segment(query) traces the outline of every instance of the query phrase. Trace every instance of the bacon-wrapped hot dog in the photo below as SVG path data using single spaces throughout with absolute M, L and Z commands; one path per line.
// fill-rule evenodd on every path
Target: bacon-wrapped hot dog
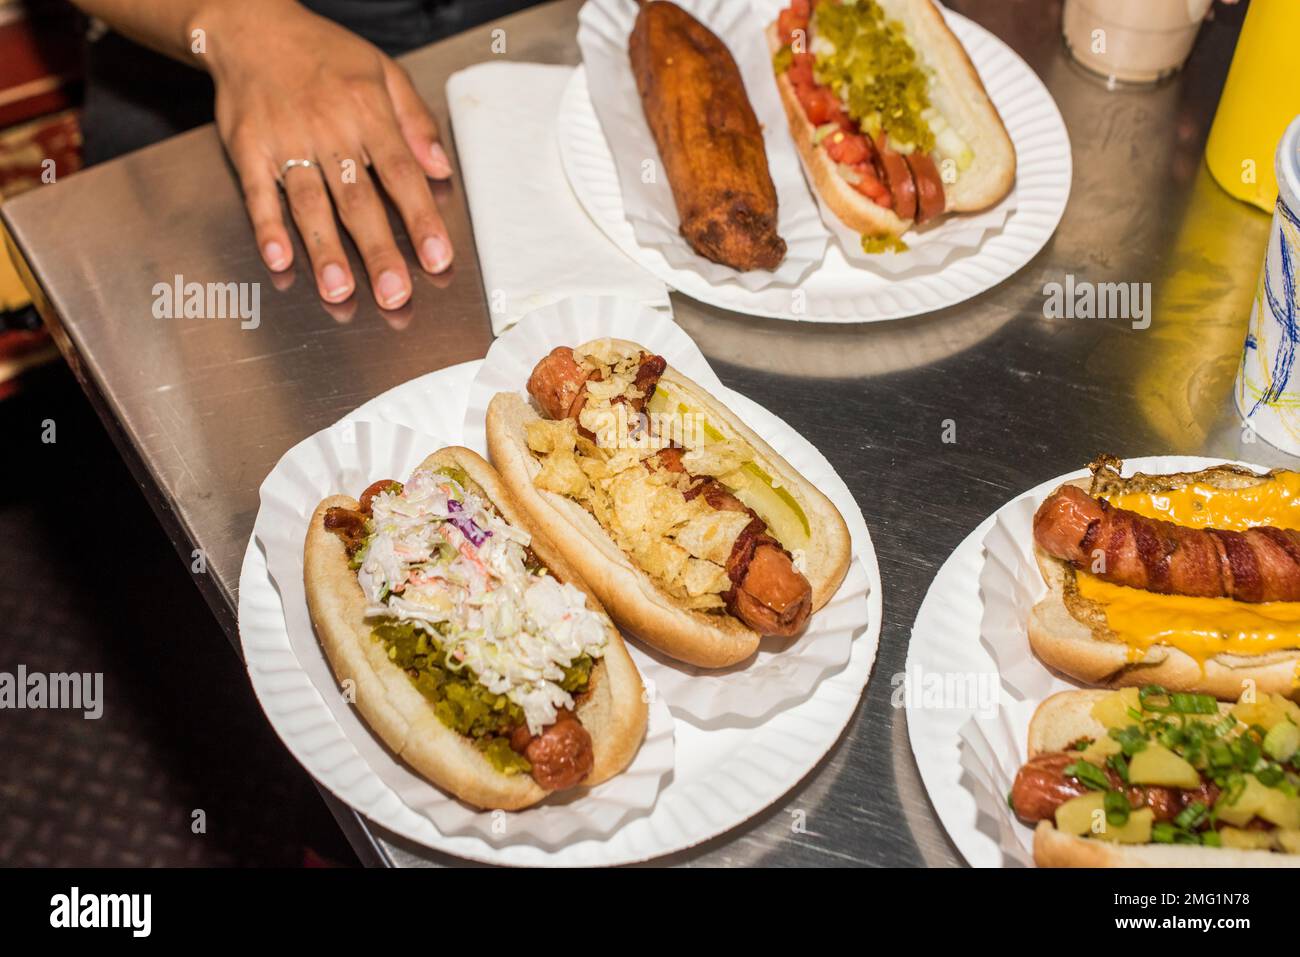
M 590 581 L 617 621 L 671 655 L 702 666 L 721 667 L 748 658 L 762 635 L 790 637 L 803 631 L 811 614 L 833 594 L 848 567 L 848 532 L 834 506 L 723 406 L 656 356 L 631 343 L 600 339 L 577 348 L 557 347 L 537 363 L 526 386 L 541 416 L 516 394 L 496 395 L 488 410 L 488 449 L 511 487 Z
M 727 575 L 734 586 L 724 594 L 728 611 L 761 634 L 789 637 L 802 631 L 811 612 L 812 594 L 807 578 L 794 567 L 792 557 L 768 532 L 766 524 L 759 516 L 712 477 L 692 477 L 693 484 L 682 492 L 687 501 L 700 495 L 713 509 L 747 513 L 751 519 L 737 537 L 726 562 Z M 685 473 L 682 448 L 667 448 L 657 453 L 656 461 L 669 470 Z
M 1103 499 L 1095 499 L 1076 486 L 1064 486 L 1045 500 L 1034 517 L 1034 541 L 1050 555 L 1089 570 L 1103 580 L 1164 594 L 1230 598 L 1247 602 L 1300 601 L 1300 531 L 1269 527 L 1248 528 L 1243 531 L 1188 527 L 1111 506 Z
M 1246 681 L 1265 691 L 1300 697 L 1300 530 L 1300 473 L 1279 471 L 1260 474 L 1239 466 L 1224 465 L 1189 473 L 1122 475 L 1122 461 L 1103 456 L 1091 465 L 1093 477 L 1065 483 L 1043 499 L 1033 518 L 1033 550 L 1048 590 L 1027 622 L 1030 644 L 1043 663 L 1078 680 L 1114 687 L 1156 682 L 1177 692 L 1207 692 L 1225 698 L 1237 696 Z
M 792 556 L 767 531 L 767 526 L 757 514 L 728 492 L 711 476 L 690 475 L 682 463 L 681 449 L 668 448 L 659 452 L 655 460 L 663 468 L 687 475 L 692 485 L 682 491 L 688 502 L 710 486 L 703 499 L 716 509 L 745 512 L 753 518 L 736 539 L 725 566 L 733 587 L 722 594 L 729 612 L 760 634 L 790 637 L 801 632 L 811 612 L 811 589 L 806 578 L 794 567 Z M 585 386 L 592 373 L 576 362 L 571 347 L 557 347 L 538 363 L 529 379 L 528 391 L 545 413 L 552 419 L 577 418 L 583 408 Z M 638 359 L 631 397 L 625 397 L 631 410 L 642 412 L 667 364 L 662 357 L 642 354 Z

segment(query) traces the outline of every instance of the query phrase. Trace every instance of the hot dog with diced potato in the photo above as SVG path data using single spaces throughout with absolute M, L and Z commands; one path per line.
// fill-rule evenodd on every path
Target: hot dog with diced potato
M 1300 867 L 1300 706 L 1280 696 L 1248 693 L 1234 706 L 1205 695 L 1172 692 L 1155 685 L 1118 691 L 1071 691 L 1054 695 L 1041 703 L 1030 724 L 1027 760 L 1017 774 L 1008 797 L 1009 807 L 1022 821 L 1035 827 L 1033 850 L 1037 865 L 1060 867 L 1135 866 L 1217 866 Z

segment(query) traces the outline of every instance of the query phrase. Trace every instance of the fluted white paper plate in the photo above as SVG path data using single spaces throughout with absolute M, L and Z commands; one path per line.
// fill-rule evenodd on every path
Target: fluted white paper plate
M 303 543 L 310 517 L 320 500 L 332 494 L 357 494 L 379 478 L 406 479 L 427 454 L 454 443 L 445 432 L 419 432 L 396 424 L 348 420 L 311 436 L 285 454 L 262 485 L 254 538 L 265 558 L 271 585 L 279 596 L 283 613 L 278 622 L 269 617 L 270 634 L 240 620 L 246 646 L 254 635 L 259 641 L 245 652 L 251 675 L 263 664 L 256 651 L 264 643 L 287 648 L 316 693 L 309 710 L 287 712 L 290 722 L 312 721 L 319 735 L 332 738 L 340 761 L 346 753 L 350 772 L 374 778 L 366 787 L 388 786 L 408 807 L 429 819 L 443 835 L 473 835 L 494 846 L 523 842 L 550 850 L 585 837 L 605 837 L 631 816 L 648 813 L 673 765 L 672 720 L 662 702 L 652 702 L 647 738 L 627 771 L 591 790 L 558 796 L 526 810 L 511 814 L 483 812 L 456 801 L 415 773 L 383 745 L 341 694 L 309 619 L 303 582 Z M 276 712 L 266 709 L 275 726 Z
M 575 346 L 594 339 L 609 337 L 636 341 L 721 399 L 809 481 L 830 498 L 845 519 L 852 539 L 853 557 L 846 579 L 830 602 L 813 616 L 806 630 L 795 639 L 764 638 L 755 657 L 724 670 L 700 669 L 675 661 L 638 642 L 638 664 L 676 714 L 702 724 L 738 719 L 755 720 L 808 697 L 823 677 L 845 666 L 854 641 L 874 640 L 880 624 L 880 581 L 873 547 L 861 511 L 848 488 L 815 447 L 776 416 L 721 384 L 694 343 L 676 323 L 646 307 L 608 297 L 574 298 L 529 314 L 494 342 L 470 387 L 463 432 L 471 448 L 486 444 L 484 425 L 488 404 L 498 392 L 515 392 L 528 399 L 525 385 L 536 363 L 558 345 Z
M 1014 206 L 999 229 L 991 226 L 974 250 L 957 250 L 936 262 L 924 262 L 899 273 L 884 255 L 874 269 L 848 263 L 838 243 L 830 244 L 822 264 L 793 286 L 775 285 L 752 291 L 732 283 L 713 284 L 694 271 L 674 267 L 659 250 L 642 245 L 628 223 L 616 165 L 589 92 L 590 79 L 582 67 L 577 70 L 561 102 L 557 132 L 564 169 L 578 199 L 598 226 L 626 253 L 671 287 L 711 305 L 757 316 L 823 322 L 873 322 L 926 313 L 959 303 L 1005 280 L 1031 259 L 1049 240 L 1063 213 L 1071 190 L 1072 164 L 1068 133 L 1053 98 L 1031 68 L 1006 44 L 967 18 L 944 9 L 949 26 L 965 46 L 1001 116 L 1016 149 L 1017 165 Z M 782 5 L 772 0 L 755 0 L 752 15 L 760 29 Z M 769 67 L 767 85 L 775 95 L 775 83 Z M 789 135 L 783 113 L 778 124 Z
M 743 0 L 678 0 L 678 4 L 710 29 L 727 45 L 740 71 L 756 115 L 762 125 L 770 175 L 778 196 L 778 231 L 787 243 L 786 256 L 775 270 L 740 271 L 708 260 L 694 251 L 680 234 L 680 222 L 672 192 L 644 113 L 629 59 L 628 42 L 639 8 L 630 0 L 588 0 L 579 13 L 578 41 L 591 87 L 589 106 L 598 115 L 610 147 L 614 175 L 621 188 L 623 220 L 641 247 L 658 252 L 673 269 L 686 271 L 711 284 L 725 284 L 749 291 L 796 283 L 822 262 L 830 238 L 805 183 L 778 93 L 771 81 L 770 59 L 761 26 Z M 645 176 L 648 163 L 657 175 Z
M 1017 822 L 1004 803 L 1008 787 L 1025 754 L 1028 724 L 1039 701 L 1057 692 L 1085 687 L 1053 674 L 1033 655 L 1028 643 L 1027 614 L 1047 590 L 1032 556 L 1032 514 L 1040 502 L 1063 482 L 1089 475 L 1086 468 L 1046 481 L 1014 499 L 989 516 L 954 550 L 935 577 L 918 612 L 909 646 L 906 672 L 920 683 L 934 675 L 975 683 L 991 693 L 981 707 L 927 706 L 921 694 L 907 700 L 909 738 L 921 776 L 936 812 L 959 850 L 974 867 L 1030 863 L 1030 830 Z M 1168 473 L 1199 470 L 1226 460 L 1191 456 L 1155 456 L 1125 460 L 1124 472 Z
M 848 665 L 819 682 L 810 698 L 744 726 L 701 728 L 684 721 L 674 722 L 675 766 L 650 814 L 627 820 L 605 839 L 577 839 L 553 850 L 527 843 L 492 844 L 476 834 L 446 835 L 425 815 L 409 807 L 394 789 L 377 778 L 346 737 L 341 738 L 333 714 L 322 714 L 321 694 L 288 644 L 284 612 L 256 538 L 250 539 L 240 578 L 239 621 L 250 677 L 262 707 L 290 751 L 330 791 L 378 825 L 411 841 L 473 861 L 522 866 L 595 866 L 633 863 L 683 850 L 730 830 L 769 806 L 797 784 L 830 750 L 855 712 L 874 662 L 879 633 L 879 598 L 875 599 L 871 629 L 854 643 Z M 348 417 L 349 422 L 405 416 L 429 427 L 463 419 L 468 386 L 481 363 L 471 362 L 420 377 L 374 399 Z M 463 436 L 447 433 L 439 437 L 464 445 Z

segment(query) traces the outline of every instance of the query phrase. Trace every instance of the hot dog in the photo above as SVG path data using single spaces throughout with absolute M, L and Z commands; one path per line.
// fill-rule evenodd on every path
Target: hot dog
M 1115 692 L 1077 691 L 1053 695 L 1039 706 L 1030 724 L 1028 758 L 1015 777 L 1007 802 L 1020 820 L 1035 827 L 1034 857 L 1039 866 L 1300 866 L 1300 799 L 1294 791 L 1300 780 L 1300 706 L 1281 697 L 1264 695 L 1232 706 L 1202 695 L 1174 694 L 1154 685 Z
M 752 654 L 761 636 L 791 637 L 803 631 L 810 616 L 834 593 L 848 568 L 848 531 L 834 506 L 724 407 L 659 357 L 631 343 L 600 339 L 577 348 L 557 347 L 537 362 L 526 385 L 537 412 L 516 393 L 497 395 L 490 403 L 487 426 L 490 453 L 513 491 L 594 586 L 616 621 L 667 653 L 710 668 L 733 664 Z
M 577 573 L 532 525 L 488 464 L 468 449 L 448 448 L 428 457 L 405 484 L 386 479 L 371 484 L 356 501 L 341 495 L 324 499 L 311 519 L 305 546 L 305 582 L 312 619 L 338 680 L 353 683 L 357 709 L 381 738 L 422 776 L 469 804 L 509 810 L 530 806 L 555 791 L 598 784 L 627 767 L 640 744 L 648 720 L 639 677 L 614 626 Z
M 739 270 L 775 269 L 785 257 L 786 244 L 777 231 L 777 194 L 769 172 L 762 130 L 747 96 L 741 75 L 728 49 L 710 30 L 674 3 L 643 2 L 629 40 L 629 54 L 644 112 L 664 166 L 680 219 L 680 232 L 696 252 L 711 260 Z
M 1049 592 L 1028 621 L 1031 646 L 1046 664 L 1082 681 L 1116 687 L 1154 681 L 1177 691 L 1200 691 L 1234 699 L 1248 678 L 1265 691 L 1300 697 L 1300 536 L 1300 474 L 1289 472 L 1256 473 L 1236 466 L 1221 466 L 1195 473 L 1122 476 L 1120 461 L 1103 456 L 1092 464 L 1092 479 L 1067 483 L 1045 497 L 1033 516 L 1033 548 Z
M 757 514 L 728 492 L 711 476 L 690 475 L 682 463 L 682 449 L 669 447 L 647 460 L 647 467 L 657 467 L 686 475 L 691 485 L 681 491 L 686 501 L 700 495 L 714 509 L 745 512 L 752 520 L 737 537 L 724 567 L 734 587 L 723 593 L 728 611 L 758 633 L 786 637 L 800 633 L 811 612 L 811 588 L 806 578 L 794 567 L 792 557 L 767 531 L 767 526 Z M 535 367 L 527 389 L 548 417 L 577 419 L 583 405 L 583 391 L 590 373 L 578 364 L 570 347 L 557 347 Z M 637 395 L 629 400 L 629 407 L 638 413 L 642 412 L 667 364 L 660 356 L 640 355 L 633 385 Z
M 793 0 L 767 29 L 777 82 L 804 166 L 826 206 L 866 240 L 897 236 L 950 212 L 980 210 L 998 203 L 1011 189 L 1016 165 L 1015 150 L 970 61 L 931 0 Z
M 1265 526 L 1233 531 L 1211 528 L 1190 528 L 1110 506 L 1104 499 L 1093 498 L 1077 487 L 1067 485 L 1046 499 L 1034 517 L 1034 541 L 1049 554 L 1082 569 L 1096 564 L 1094 574 L 1107 581 L 1164 594 L 1228 598 L 1248 602 L 1300 601 L 1300 531 Z

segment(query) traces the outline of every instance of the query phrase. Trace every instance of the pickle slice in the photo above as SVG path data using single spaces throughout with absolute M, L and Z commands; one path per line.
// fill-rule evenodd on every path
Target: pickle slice
M 792 551 L 809 548 L 811 537 L 811 527 L 805 512 L 790 491 L 776 483 L 772 476 L 756 463 L 749 461 L 739 468 L 716 478 L 742 502 L 757 513 L 767 524 L 774 535 L 786 548 Z M 647 409 L 651 414 L 662 415 L 675 413 L 684 417 L 699 414 L 697 410 L 678 400 L 660 383 L 647 405 Z M 726 436 L 704 417 L 702 427 L 706 440 L 712 442 L 726 441 Z

